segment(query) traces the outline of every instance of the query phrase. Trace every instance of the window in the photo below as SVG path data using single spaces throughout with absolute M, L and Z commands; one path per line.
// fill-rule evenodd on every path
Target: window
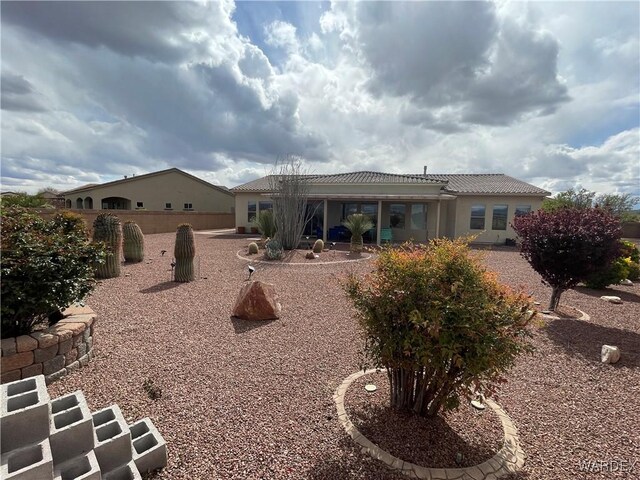
M 165 203 L 165 209 L 170 210 L 172 209 L 172 204 L 170 203 Z
M 492 226 L 492 230 L 506 230 L 507 224 L 508 205 L 494 205 L 493 210 Z
M 144 208 L 143 202 L 137 202 L 136 204 L 136 208 Z
M 471 210 L 470 229 L 475 230 L 483 230 L 485 227 L 485 205 L 472 205 Z
M 392 228 L 403 229 L 405 228 L 405 220 L 406 204 L 390 204 L 390 223 Z
M 269 210 L 273 210 L 273 205 L 271 201 L 260 201 L 259 204 L 259 210 L 260 212 Z
M 249 222 L 253 221 L 256 217 L 256 202 L 254 201 L 249 201 L 248 204 L 248 214 L 247 218 Z
M 345 203 L 341 206 L 343 207 L 342 216 L 342 221 L 346 220 L 349 215 L 355 214 L 359 212 L 359 204 L 357 203 Z
M 515 207 L 515 217 L 526 215 L 530 213 L 531 211 L 531 205 L 519 205 Z
M 411 230 L 426 230 L 426 222 L 427 208 L 426 204 L 411 204 Z
M 193 208 L 192 203 L 184 203 L 184 210 L 193 210 Z

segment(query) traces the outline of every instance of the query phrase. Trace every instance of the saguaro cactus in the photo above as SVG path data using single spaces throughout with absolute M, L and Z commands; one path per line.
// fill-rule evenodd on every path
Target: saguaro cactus
M 144 258 L 144 236 L 139 226 L 134 221 L 126 221 L 123 226 L 123 249 L 124 257 L 126 262 L 142 262 Z
M 93 224 L 93 240 L 96 242 L 103 242 L 106 246 L 107 253 L 105 263 L 96 265 L 96 278 L 103 279 L 117 277 L 120 275 L 120 254 L 122 242 L 122 226 L 119 218 L 111 213 L 99 213 Z
M 194 264 L 195 250 L 195 241 L 191 224 L 186 223 L 178 226 L 176 234 L 176 239 L 174 251 L 175 263 L 175 273 L 174 278 L 176 282 L 189 282 L 195 280 Z

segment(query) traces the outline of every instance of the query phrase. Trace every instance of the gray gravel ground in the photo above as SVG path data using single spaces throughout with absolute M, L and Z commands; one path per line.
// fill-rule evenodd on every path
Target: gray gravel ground
M 247 278 L 247 262 L 236 258 L 236 252 L 246 246 L 246 240 L 202 235 L 196 237 L 202 279 L 186 285 L 169 282 L 174 234 L 146 235 L 146 262 L 124 267 L 120 278 L 103 281 L 87 302 L 98 313 L 93 362 L 48 387 L 53 397 L 81 389 L 93 410 L 117 403 L 130 422 L 149 415 L 168 443 L 169 465 L 156 478 L 171 479 L 253 479 L 257 478 L 368 479 L 405 478 L 359 452 L 338 423 L 332 394 L 345 377 L 359 369 L 361 338 L 337 279 L 350 270 L 363 273 L 371 268 L 371 263 L 297 266 L 260 265 L 253 278 L 275 283 L 284 310 L 279 320 L 257 324 L 229 318 L 236 295 Z M 613 306 L 598 299 L 604 293 L 585 290 L 567 292 L 561 301 L 591 314 L 591 321 L 555 320 L 535 333 L 536 354 L 521 359 L 497 399 L 518 426 L 528 461 L 523 471 L 513 479 L 640 478 L 640 287 L 616 287 L 615 291 L 626 303 Z M 515 250 L 499 249 L 487 252 L 486 261 L 506 283 L 523 286 L 542 302 L 547 302 L 550 292 Z M 583 473 L 579 461 L 638 461 L 634 473 Z M 621 346 L 622 360 L 615 366 L 599 364 L 599 349 L 604 342 Z M 159 400 L 151 400 L 142 386 L 147 378 L 163 391 Z

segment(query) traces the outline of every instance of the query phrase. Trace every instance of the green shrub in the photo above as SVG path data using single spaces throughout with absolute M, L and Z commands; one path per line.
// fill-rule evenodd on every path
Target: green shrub
M 256 254 L 259 252 L 259 248 L 257 243 L 253 242 L 251 242 L 248 246 L 248 254 Z
M 498 283 L 495 274 L 486 271 L 478 257 L 472 256 L 465 241 L 460 239 L 454 241 L 438 239 L 424 245 L 405 244 L 399 248 L 384 247 L 377 258 L 375 270 L 361 279 L 351 273 L 344 285 L 345 291 L 357 310 L 357 317 L 365 335 L 365 352 L 375 366 L 386 368 L 391 384 L 390 398 L 392 407 L 401 410 L 411 410 L 423 416 L 435 416 L 439 411 L 457 408 L 461 397 L 469 399 L 478 391 L 489 396 L 504 379 L 503 373 L 512 366 L 518 354 L 530 351 L 528 324 L 532 317 L 529 300 L 522 292 L 515 293 Z
M 254 217 L 251 222 L 253 227 L 257 228 L 263 238 L 274 238 L 276 231 L 276 226 L 273 211 L 271 210 L 263 210 L 259 212 L 258 218 Z
M 1 268 L 1 312 L 2 338 L 29 333 L 35 324 L 47 320 L 48 316 L 84 299 L 95 287 L 93 264 L 104 261 L 104 247 L 100 244 L 91 244 L 87 236 L 84 221 L 77 215 L 64 212 L 47 221 L 19 206 L 2 209 L 1 243 L 2 247 Z
M 312 249 L 313 253 L 318 254 L 322 253 L 322 252 L 324 248 L 324 243 L 322 239 L 317 239 L 314 244 Z
M 343 224 L 351 233 L 350 248 L 350 253 L 359 254 L 363 251 L 363 234 L 375 226 L 368 215 L 360 214 L 352 214 L 347 217 Z
M 621 251 L 621 256 L 630 258 L 634 263 L 640 263 L 640 251 L 635 243 L 630 241 L 622 240 L 621 242 L 622 246 Z
M 584 283 L 588 288 L 597 289 L 603 289 L 610 285 L 619 284 L 621 280 L 628 278 L 628 269 L 624 258 L 620 257 L 611 263 L 608 267 L 589 276 Z
M 275 239 L 271 239 L 265 246 L 265 258 L 268 260 L 278 260 L 282 259 L 283 253 L 283 249 L 282 245 L 279 240 Z
M 636 281 L 640 279 L 640 264 L 634 261 L 630 258 L 625 258 L 624 261 L 626 265 L 627 271 L 627 279 L 632 281 Z

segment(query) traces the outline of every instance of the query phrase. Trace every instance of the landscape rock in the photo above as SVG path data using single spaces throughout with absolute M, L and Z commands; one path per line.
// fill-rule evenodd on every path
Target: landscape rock
M 627 279 L 623 279 L 622 281 L 621 279 L 619 283 L 622 285 L 628 286 L 632 286 L 633 284 L 633 282 L 631 280 Z
M 277 296 L 273 285 L 259 281 L 252 281 L 242 287 L 235 304 L 232 315 L 235 317 L 247 320 L 269 320 L 279 318 L 281 307 L 277 300 Z
M 610 303 L 618 304 L 622 304 L 624 302 L 619 298 L 621 297 L 613 296 L 601 296 L 600 298 Z
M 309 251 L 311 252 L 307 252 L 306 256 L 305 254 L 306 259 L 308 259 L 312 260 L 316 258 L 316 255 L 312 252 L 314 251 Z
M 601 359 L 602 363 L 614 364 L 618 362 L 620 358 L 620 352 L 618 347 L 614 346 L 607 345 L 603 345 L 601 351 Z

